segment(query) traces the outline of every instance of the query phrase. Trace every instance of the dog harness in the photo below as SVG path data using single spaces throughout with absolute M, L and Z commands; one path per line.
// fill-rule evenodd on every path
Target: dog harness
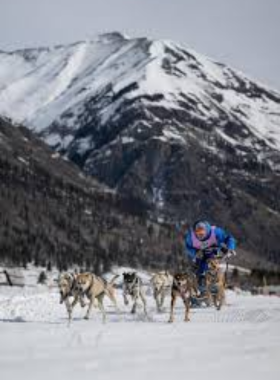
M 139 277 L 135 277 L 135 279 L 131 282 L 126 282 L 125 285 L 126 289 L 126 293 L 130 295 L 133 295 L 135 291 L 139 290 L 139 288 L 141 284 L 141 279 Z
M 70 284 L 68 294 L 65 295 L 65 297 L 70 296 L 74 295 L 73 294 L 73 293 L 75 286 L 75 276 L 71 273 L 67 273 L 69 280 Z
M 173 288 L 175 284 L 175 289 L 178 291 L 184 302 L 187 302 L 190 295 L 189 287 L 189 283 L 187 282 L 184 286 L 180 286 L 177 281 L 176 278 L 174 278 L 173 283 Z
M 194 249 L 195 247 L 197 250 L 201 250 L 215 246 L 219 245 L 218 244 L 215 232 L 216 226 L 211 226 L 211 231 L 210 235 L 207 240 L 202 241 L 197 238 L 193 230 L 191 234 L 191 236 Z

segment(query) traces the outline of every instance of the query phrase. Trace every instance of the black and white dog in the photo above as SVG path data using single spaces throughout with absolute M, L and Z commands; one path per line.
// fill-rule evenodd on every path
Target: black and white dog
M 132 297 L 133 305 L 131 312 L 131 313 L 135 314 L 138 303 L 139 297 L 142 301 L 144 309 L 144 313 L 147 315 L 146 305 L 146 301 L 144 293 L 143 284 L 141 278 L 135 273 L 137 272 L 127 272 L 123 273 L 123 292 L 124 302 L 126 306 L 129 303 L 128 296 Z

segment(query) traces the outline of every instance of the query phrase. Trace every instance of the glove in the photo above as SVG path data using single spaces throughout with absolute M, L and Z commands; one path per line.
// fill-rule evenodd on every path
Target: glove
M 221 252 L 224 257 L 229 251 L 228 247 L 224 244 L 223 243 L 220 249 L 220 253 Z
M 228 259 L 229 258 L 235 256 L 236 256 L 236 251 L 234 250 L 228 250 L 224 257 Z
M 196 252 L 196 258 L 201 259 L 203 258 L 204 254 L 205 253 L 201 250 L 200 250 Z

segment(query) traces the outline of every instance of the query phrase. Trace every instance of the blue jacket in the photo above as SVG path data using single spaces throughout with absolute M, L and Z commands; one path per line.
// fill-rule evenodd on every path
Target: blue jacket
M 213 247 L 213 249 L 211 250 L 213 254 L 216 254 L 223 245 L 224 244 L 226 245 L 228 249 L 233 250 L 235 249 L 236 245 L 236 244 L 235 240 L 231 234 L 227 233 L 224 229 L 217 227 L 215 229 L 215 234 L 217 242 L 217 246 Z M 193 245 L 192 238 L 192 229 L 190 229 L 187 233 L 185 237 L 185 245 L 187 252 L 188 256 L 193 260 L 195 259 L 196 255 L 196 253 L 200 250 L 196 249 Z M 208 239 L 211 232 L 209 232 L 209 233 L 204 240 Z

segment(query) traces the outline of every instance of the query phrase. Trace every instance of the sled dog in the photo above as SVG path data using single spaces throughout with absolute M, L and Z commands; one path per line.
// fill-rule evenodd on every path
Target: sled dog
M 151 284 L 153 289 L 153 295 L 156 302 L 157 310 L 158 312 L 162 311 L 163 306 L 166 295 L 171 293 L 171 289 L 173 280 L 173 276 L 167 271 L 160 271 L 152 276 L 151 280 Z
M 210 304 L 213 302 L 215 307 L 220 310 L 224 303 L 225 299 L 225 275 L 221 270 L 219 264 L 219 260 L 214 258 L 208 260 L 208 270 L 206 273 L 206 295 L 208 299 Z
M 127 272 L 123 273 L 123 294 L 125 306 L 129 304 L 128 296 L 130 296 L 131 297 L 133 302 L 133 306 L 130 313 L 134 314 L 138 305 L 138 301 L 140 297 L 143 304 L 144 310 L 144 312 L 147 316 L 146 301 L 143 286 L 143 284 L 141 278 L 135 273 L 137 272 Z
M 190 320 L 189 315 L 190 310 L 191 298 L 196 292 L 196 287 L 193 278 L 187 273 L 176 273 L 173 278 L 173 282 L 171 292 L 171 305 L 169 322 L 172 323 L 174 320 L 174 309 L 177 297 L 181 297 L 184 303 L 185 307 L 185 320 L 186 322 Z
M 104 322 L 106 318 L 106 315 L 103 303 L 104 296 L 107 295 L 115 306 L 119 312 L 115 295 L 115 290 L 113 285 L 115 281 L 120 275 L 115 275 L 109 282 L 98 276 L 88 272 L 84 273 L 76 275 L 75 293 L 74 300 L 72 306 L 72 310 L 76 304 L 79 300 L 79 296 L 85 295 L 89 300 L 89 305 L 88 309 L 84 318 L 89 320 L 90 313 L 92 308 L 94 304 L 94 300 L 97 299 L 99 308 L 101 310 L 103 317 Z
M 71 319 L 72 310 L 72 306 L 70 301 L 70 297 L 75 297 L 75 295 L 76 279 L 77 275 L 73 273 L 68 272 L 66 273 L 61 274 L 58 280 L 58 284 L 60 296 L 60 304 L 65 303 L 66 308 L 68 313 L 69 319 Z M 84 297 L 81 293 L 78 297 L 77 303 L 79 301 L 82 307 L 84 307 L 85 306 Z

